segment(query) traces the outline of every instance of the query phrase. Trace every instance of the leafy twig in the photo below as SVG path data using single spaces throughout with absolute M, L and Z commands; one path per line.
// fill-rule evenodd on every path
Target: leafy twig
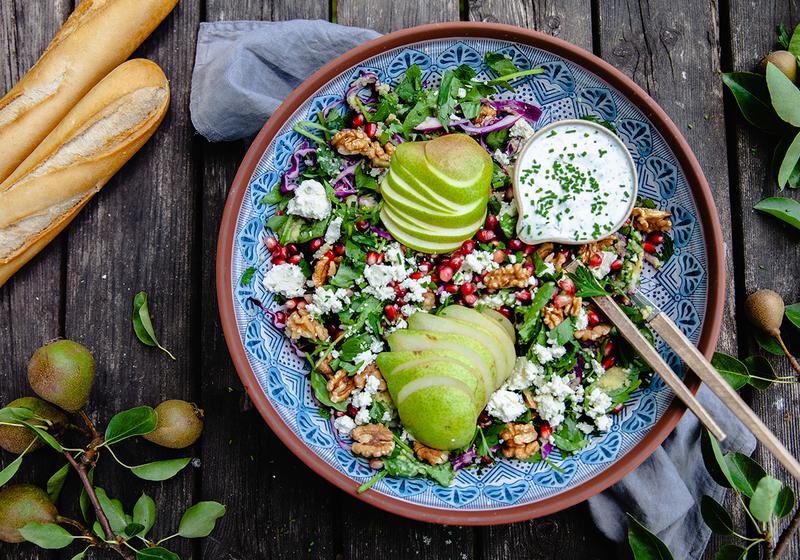
M 93 546 L 98 546 L 104 543 L 79 521 L 71 518 L 59 515 L 57 518 L 57 522 L 61 524 L 65 524 L 70 525 L 79 530 L 83 536 L 89 539 Z
M 782 533 L 774 550 L 773 559 L 778 560 L 782 556 L 792 537 L 800 526 L 800 507 L 795 512 L 790 523 L 784 532 Z

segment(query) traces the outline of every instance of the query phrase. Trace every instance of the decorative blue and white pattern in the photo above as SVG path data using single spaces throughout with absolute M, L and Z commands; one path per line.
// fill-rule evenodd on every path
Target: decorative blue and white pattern
M 335 434 L 330 421 L 319 416 L 303 359 L 297 356 L 280 330 L 274 327 L 265 309 L 275 308 L 273 297 L 262 288 L 263 273 L 271 267 L 263 242 L 265 222 L 275 208 L 260 202 L 287 167 L 290 156 L 303 139 L 290 128 L 300 120 L 307 119 L 332 100 L 341 99 L 349 83 L 364 68 L 376 73 L 384 79 L 396 84 L 411 63 L 421 66 L 425 80 L 437 81 L 444 70 L 466 63 L 478 69 L 487 50 L 509 54 L 520 68 L 544 67 L 545 73 L 515 81 L 516 97 L 543 107 L 536 129 L 558 120 L 592 115 L 613 121 L 636 162 L 641 193 L 674 214 L 675 254 L 661 271 L 646 271 L 641 289 L 667 312 L 694 342 L 698 340 L 706 308 L 707 262 L 702 228 L 686 178 L 662 136 L 636 107 L 602 79 L 574 64 L 545 51 L 528 46 L 494 40 L 452 39 L 431 41 L 391 50 L 372 58 L 329 82 L 293 114 L 263 155 L 251 179 L 239 213 L 231 267 L 237 325 L 250 364 L 272 406 L 295 434 L 323 461 L 361 484 L 374 474 L 365 461 L 352 456 Z M 615 416 L 612 429 L 573 457 L 564 458 L 556 451 L 550 456 L 554 464 L 501 461 L 483 471 L 460 471 L 452 487 L 442 488 L 431 481 L 384 478 L 370 490 L 426 507 L 480 511 L 530 504 L 552 496 L 597 476 L 641 441 L 663 414 L 672 400 L 672 394 L 658 378 L 647 388 L 636 391 L 621 413 Z M 249 285 L 241 286 L 241 276 L 252 266 L 256 272 Z M 677 367 L 677 357 L 659 344 L 663 356 Z M 253 303 L 254 297 L 264 308 Z M 480 77 L 490 77 L 484 70 Z

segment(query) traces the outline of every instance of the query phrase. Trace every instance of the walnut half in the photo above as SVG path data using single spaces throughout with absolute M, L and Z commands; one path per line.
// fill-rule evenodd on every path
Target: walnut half
M 320 287 L 326 284 L 329 279 L 336 275 L 338 266 L 338 262 L 342 259 L 332 258 L 324 255 L 316 261 L 312 275 L 312 280 L 315 287 Z
M 335 147 L 338 153 L 342 155 L 362 155 L 371 160 L 371 166 L 376 167 L 385 168 L 389 166 L 390 159 L 394 151 L 395 147 L 391 142 L 387 142 L 383 147 L 378 141 L 371 140 L 362 129 L 345 129 L 336 133 L 331 140 L 331 144 Z
M 372 458 L 388 456 L 394 450 L 395 444 L 392 433 L 388 428 L 381 424 L 366 424 L 353 429 L 351 436 L 354 441 L 352 448 L 353 453 L 368 458 Z
M 426 446 L 418 441 L 413 441 L 413 448 L 416 455 L 419 459 L 426 462 L 431 465 L 437 465 L 445 463 L 449 457 L 449 453 L 446 451 L 433 448 Z
M 289 337 L 294 340 L 301 338 L 323 341 L 329 339 L 329 334 L 326 328 L 312 317 L 306 309 L 297 309 L 287 318 L 286 331 Z
M 672 226 L 672 222 L 668 219 L 671 215 L 670 212 L 660 210 L 641 207 L 635 207 L 632 212 L 633 224 L 636 229 L 645 233 L 649 233 L 655 231 L 669 231 Z
M 538 435 L 534 426 L 529 423 L 507 423 L 499 435 L 503 442 L 502 452 L 505 457 L 523 460 L 529 458 L 539 450 Z
M 348 398 L 355 389 L 355 384 L 353 378 L 349 377 L 347 371 L 343 369 L 339 369 L 328 381 L 326 387 L 329 393 L 330 401 L 336 403 L 341 402 Z
M 522 264 L 518 263 L 505 266 L 487 273 L 484 279 L 485 285 L 491 289 L 498 289 L 512 287 L 522 288 L 528 285 L 531 274 Z
M 581 341 L 596 341 L 608 335 L 611 331 L 611 326 L 606 324 L 599 324 L 589 329 L 577 330 L 574 334 L 575 338 Z

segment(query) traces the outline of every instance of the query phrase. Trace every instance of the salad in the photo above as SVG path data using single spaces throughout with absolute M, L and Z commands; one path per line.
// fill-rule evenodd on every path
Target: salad
M 296 352 L 309 360 L 311 386 L 342 447 L 368 460 L 376 475 L 359 489 L 364 491 L 384 476 L 425 477 L 447 486 L 460 468 L 482 468 L 499 460 L 546 461 L 556 448 L 562 457 L 579 451 L 593 435 L 607 431 L 632 391 L 649 383 L 651 371 L 586 298 L 614 293 L 622 307 L 652 341 L 640 313 L 624 295 L 637 287 L 644 265 L 659 267 L 672 255 L 669 214 L 640 198 L 624 226 L 604 240 L 580 245 L 521 242 L 516 228 L 522 220 L 512 184 L 517 157 L 542 113 L 538 107 L 513 98 L 515 80 L 534 79 L 540 69 L 522 70 L 502 54 L 487 53 L 483 80 L 468 65 L 446 71 L 438 85 L 424 80 L 420 68 L 412 65 L 397 84 L 382 83 L 374 73 L 362 72 L 341 98 L 293 128 L 305 138 L 290 160 L 289 168 L 262 202 L 276 205 L 263 239 L 273 258 L 262 282 L 282 306 L 275 312 L 262 308 L 286 334 Z M 584 265 L 571 275 L 563 269 L 576 258 Z M 612 131 L 614 125 L 592 119 Z

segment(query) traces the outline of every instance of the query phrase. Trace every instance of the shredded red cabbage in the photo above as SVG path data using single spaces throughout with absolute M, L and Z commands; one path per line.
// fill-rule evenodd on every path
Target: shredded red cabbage
M 371 225 L 370 230 L 377 235 L 385 239 L 389 240 L 393 240 L 393 238 L 389 232 L 383 229 L 373 225 Z
M 551 443 L 548 442 L 543 445 L 541 450 L 542 458 L 547 458 L 548 455 L 552 452 L 553 446 Z
M 537 121 L 541 116 L 542 112 L 540 108 L 536 106 L 526 102 L 518 100 L 496 100 L 484 99 L 482 101 L 491 105 L 496 109 L 506 112 L 520 115 L 531 121 Z
M 350 179 L 354 176 L 356 167 L 357 167 L 359 162 L 357 161 L 345 166 L 337 176 L 333 179 L 332 184 L 335 187 L 341 183 L 344 182 L 348 187 L 352 186 L 352 182 Z
M 461 469 L 469 466 L 473 464 L 478 455 L 475 447 L 473 447 L 461 454 L 450 459 L 454 472 Z
M 485 134 L 510 127 L 523 116 L 516 114 L 510 114 L 488 125 L 482 126 L 477 126 L 465 123 L 459 125 L 463 131 L 472 134 Z
M 285 173 L 281 182 L 281 192 L 285 194 L 294 190 L 297 186 L 296 180 L 300 177 L 300 168 L 303 157 L 310 154 L 315 154 L 316 150 L 309 145 L 305 140 L 299 147 L 297 151 L 291 156 L 289 168 Z
M 426 133 L 435 131 L 444 128 L 441 122 L 437 117 L 429 116 L 413 129 L 417 131 Z M 469 123 L 469 119 L 458 119 L 452 120 L 447 125 L 451 127 Z

